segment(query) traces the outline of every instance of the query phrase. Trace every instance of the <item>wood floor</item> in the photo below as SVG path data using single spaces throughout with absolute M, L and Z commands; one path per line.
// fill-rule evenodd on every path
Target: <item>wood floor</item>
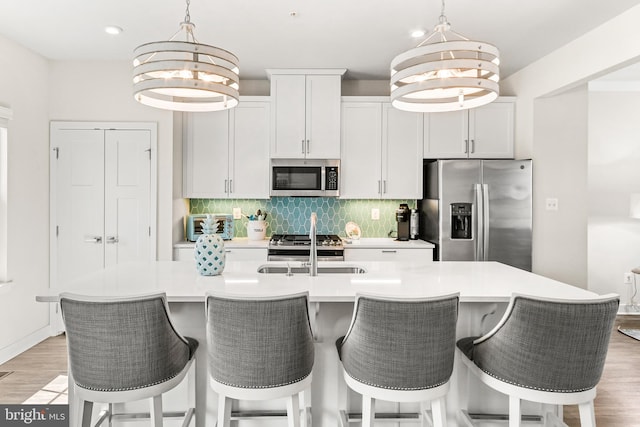
M 598 386 L 598 395 L 595 402 L 597 427 L 640 427 L 640 342 L 618 332 L 617 326 L 640 329 L 640 316 L 618 316 L 611 340 L 603 376 Z M 0 404 L 20 404 L 59 375 L 67 372 L 65 336 L 57 336 L 46 340 L 4 364 L 0 365 L 0 372 L 12 372 L 0 380 Z M 564 410 L 565 422 L 571 427 L 580 427 L 577 407 L 566 406 Z
M 597 388 L 597 396 L 595 402 L 596 422 L 598 427 L 640 427 L 640 342 L 617 331 L 617 327 L 640 329 L 640 316 L 635 315 L 617 316 L 615 329 L 612 333 L 609 349 L 602 378 Z M 571 427 L 580 427 L 578 411 L 576 406 L 566 406 L 564 410 L 564 420 Z

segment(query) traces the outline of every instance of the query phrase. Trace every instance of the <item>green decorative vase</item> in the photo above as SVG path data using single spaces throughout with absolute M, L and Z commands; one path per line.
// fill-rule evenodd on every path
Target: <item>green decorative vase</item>
M 196 267 L 199 274 L 206 276 L 218 275 L 222 273 L 225 267 L 225 252 L 224 241 L 215 231 L 217 226 L 209 214 L 203 222 L 202 226 L 203 234 L 196 240 L 194 255 L 196 263 Z

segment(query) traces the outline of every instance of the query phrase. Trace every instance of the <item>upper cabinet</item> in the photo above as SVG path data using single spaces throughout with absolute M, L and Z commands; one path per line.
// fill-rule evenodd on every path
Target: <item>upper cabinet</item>
M 242 100 L 235 109 L 205 113 L 184 113 L 183 132 L 183 198 L 269 198 L 269 147 L 270 125 L 270 102 L 268 98 L 248 97 L 251 101 Z
M 413 199 L 422 198 L 422 168 L 423 114 L 413 113 L 397 110 L 387 102 L 355 102 L 345 101 L 342 106 L 342 141 L 340 198 L 349 199 Z
M 487 105 L 473 109 L 443 113 L 426 113 L 424 117 L 425 123 L 424 146 L 424 158 L 514 158 L 514 121 L 515 97 L 503 97 Z
M 282 158 L 336 159 L 340 157 L 340 139 L 341 79 L 346 69 L 300 70 L 273 70 L 267 70 L 271 80 L 272 120 L 271 158 Z

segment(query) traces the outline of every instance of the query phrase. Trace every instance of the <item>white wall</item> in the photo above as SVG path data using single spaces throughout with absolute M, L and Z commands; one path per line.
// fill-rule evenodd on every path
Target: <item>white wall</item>
M 577 88 L 557 96 L 537 99 L 534 105 L 535 114 L 534 135 L 535 144 L 533 148 L 534 211 L 533 236 L 534 245 L 533 258 L 533 269 L 536 273 L 587 289 L 587 147 L 588 143 L 587 126 L 588 117 L 587 110 L 588 93 L 586 84 Z M 559 209 L 555 211 L 546 209 L 546 198 L 557 198 Z
M 7 235 L 8 243 L 7 276 L 14 281 L 12 285 L 3 287 L 0 294 L 0 360 L 8 353 L 22 350 L 14 347 L 27 336 L 36 340 L 44 338 L 43 330 L 49 323 L 49 310 L 47 305 L 35 302 L 35 295 L 47 292 L 49 285 L 49 232 L 48 219 L 49 215 L 48 138 L 49 65 L 45 59 L 20 46 L 0 36 L 0 103 L 13 109 L 13 117 L 8 126 L 8 206 L 7 213 L 8 231 Z
M 589 289 L 599 293 L 615 292 L 621 295 L 623 304 L 629 304 L 631 286 L 623 284 L 623 274 L 640 265 L 640 220 L 629 218 L 630 194 L 640 192 L 640 92 L 609 92 L 589 91 L 589 150 L 588 155 L 589 175 L 588 234 Z M 640 297 L 636 296 L 636 302 L 640 302 Z M 635 279 L 640 283 L 640 276 Z
M 537 166 L 533 173 L 547 173 L 541 166 L 550 161 L 542 156 L 554 155 L 554 151 L 547 141 L 553 136 L 543 131 L 544 121 L 549 118 L 544 109 L 545 105 L 555 110 L 561 119 L 565 115 L 573 121 L 572 112 L 560 108 L 566 99 L 549 100 L 548 106 L 542 98 L 552 98 L 568 90 L 585 85 L 588 81 L 640 60 L 640 43 L 632 42 L 640 39 L 640 4 L 505 79 L 501 84 L 501 95 L 517 95 L 516 110 L 516 157 L 521 158 L 532 158 Z M 587 261 L 587 252 L 579 247 L 584 238 L 586 231 L 578 226 L 570 213 L 563 210 L 572 206 L 580 210 L 578 224 L 586 225 L 584 218 L 587 207 L 582 184 L 574 192 L 575 179 L 561 179 L 558 170 L 550 170 L 555 179 L 539 180 L 534 190 L 534 237 L 533 244 L 534 272 L 585 287 L 584 272 Z M 586 145 L 579 150 L 573 160 L 567 158 L 563 170 L 567 177 L 584 177 L 586 160 L 582 160 L 587 149 Z M 558 214 L 549 216 L 543 209 L 546 198 L 560 193 Z M 548 238 L 551 230 L 563 230 L 563 247 L 567 250 L 558 257 L 552 257 L 547 254 L 557 254 L 558 238 Z M 558 140 L 556 148 L 562 157 L 567 150 L 564 144 L 574 144 Z M 586 130 L 586 122 L 583 129 L 574 130 L 581 134 Z
M 51 120 L 86 121 L 102 121 L 137 122 L 148 121 L 158 123 L 158 192 L 157 255 L 159 260 L 171 260 L 173 240 L 172 236 L 173 190 L 173 112 L 145 106 L 135 101 L 132 94 L 131 65 L 129 61 L 118 62 L 88 61 L 53 61 L 50 68 L 50 101 L 49 108 Z

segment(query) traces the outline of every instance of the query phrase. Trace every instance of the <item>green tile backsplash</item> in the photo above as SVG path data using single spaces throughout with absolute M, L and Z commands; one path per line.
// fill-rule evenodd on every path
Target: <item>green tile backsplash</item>
M 316 212 L 318 216 L 318 234 L 337 234 L 346 238 L 345 229 L 346 222 L 353 221 L 361 227 L 362 237 L 388 237 L 390 231 L 396 232 L 395 212 L 401 203 L 407 203 L 411 209 L 416 207 L 416 200 L 345 200 L 321 197 L 317 198 L 281 197 L 273 197 L 267 200 L 247 199 L 190 199 L 190 210 L 191 214 L 216 213 L 232 213 L 233 207 L 240 207 L 245 215 L 255 214 L 258 209 L 268 213 L 267 221 L 269 225 L 267 229 L 267 235 L 284 233 L 295 234 L 304 234 L 309 232 L 309 219 L 312 212 Z M 242 220 L 235 220 L 235 237 L 247 237 L 246 228 L 247 220 L 244 216 Z M 378 208 L 380 212 L 380 220 L 371 220 L 371 208 Z

